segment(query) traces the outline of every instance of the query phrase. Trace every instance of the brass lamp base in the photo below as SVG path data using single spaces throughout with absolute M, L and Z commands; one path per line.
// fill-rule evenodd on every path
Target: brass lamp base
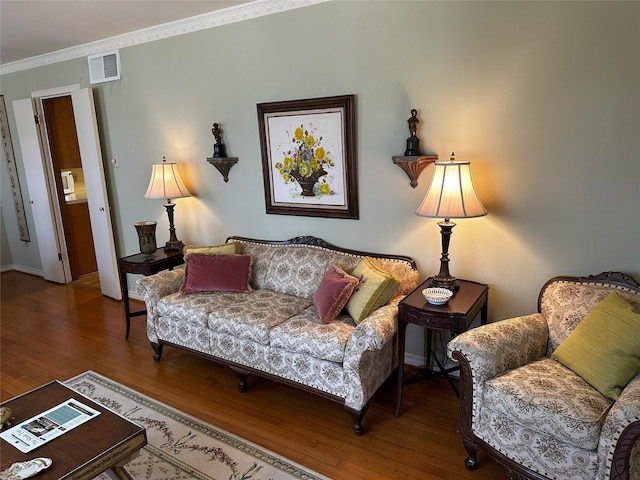
M 430 286 L 446 288 L 452 291 L 458 290 L 459 285 L 455 277 L 449 273 L 449 256 L 448 251 L 452 230 L 456 224 L 446 217 L 445 220 L 437 223 L 441 227 L 442 247 L 442 252 L 440 260 L 440 270 L 438 274 L 430 279 Z
M 430 277 L 428 285 L 431 287 L 445 288 L 453 292 L 459 288 L 459 285 L 455 277 L 443 278 L 438 276 Z
M 175 240 L 175 241 L 170 240 L 168 241 L 167 241 L 164 247 L 165 252 L 166 251 L 175 250 L 182 250 L 184 246 L 183 242 L 179 240 Z
M 183 242 L 178 239 L 175 232 L 174 219 L 174 210 L 175 204 L 168 198 L 168 202 L 164 204 L 166 209 L 169 221 L 170 229 L 169 227 L 170 237 L 164 247 L 164 251 L 175 250 L 181 250 L 184 246 Z

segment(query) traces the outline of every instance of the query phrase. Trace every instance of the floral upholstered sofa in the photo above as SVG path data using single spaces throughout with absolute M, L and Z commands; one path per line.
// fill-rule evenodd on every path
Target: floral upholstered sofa
M 496 322 L 465 332 L 451 341 L 448 346 L 449 356 L 461 364 L 460 427 L 468 457 L 465 462 L 469 469 L 475 468 L 477 451 L 481 448 L 504 466 L 512 479 L 598 480 L 640 480 L 640 330 L 640 285 L 629 275 L 617 272 L 605 272 L 591 277 L 556 277 L 546 283 L 539 294 L 538 313 Z
M 147 333 L 155 352 L 155 360 L 160 361 L 164 345 L 180 348 L 227 365 L 238 375 L 240 392 L 248 389 L 247 377 L 252 373 L 304 389 L 343 404 L 352 417 L 354 432 L 359 435 L 363 432 L 362 422 L 369 400 L 397 366 L 397 302 L 417 286 L 418 275 L 415 263 L 410 257 L 376 254 L 339 248 L 315 237 L 299 237 L 285 241 L 269 241 L 229 236 L 225 245 L 208 249 L 186 247 L 185 268 L 156 274 L 138 280 L 138 288 L 147 306 Z

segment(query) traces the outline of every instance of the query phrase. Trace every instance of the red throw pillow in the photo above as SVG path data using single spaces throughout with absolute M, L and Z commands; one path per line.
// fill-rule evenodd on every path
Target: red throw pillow
M 338 264 L 329 268 L 326 272 L 318 288 L 313 297 L 314 303 L 319 313 L 322 323 L 331 323 L 338 315 L 351 296 L 358 284 L 358 279 L 346 273 Z
M 229 255 L 212 254 L 190 253 L 185 256 L 185 279 L 180 291 L 184 293 L 212 292 L 219 291 L 246 292 L 251 290 L 249 283 L 251 275 L 252 258 L 248 255 L 233 254 Z

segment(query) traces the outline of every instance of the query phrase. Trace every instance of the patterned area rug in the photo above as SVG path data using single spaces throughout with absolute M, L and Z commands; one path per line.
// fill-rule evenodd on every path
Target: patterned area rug
M 232 434 L 206 423 L 91 371 L 88 371 L 64 383 L 71 388 L 146 428 L 148 444 L 140 451 L 139 455 L 125 466 L 126 472 L 134 479 L 165 480 L 288 480 L 293 479 L 318 480 L 327 478 Z M 111 480 L 110 474 L 103 474 L 95 480 Z

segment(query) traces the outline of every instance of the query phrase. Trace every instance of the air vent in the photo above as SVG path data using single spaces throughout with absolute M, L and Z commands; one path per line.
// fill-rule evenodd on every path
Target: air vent
M 93 84 L 117 80 L 121 79 L 120 70 L 119 50 L 112 51 L 88 56 L 90 80 L 90 84 Z

